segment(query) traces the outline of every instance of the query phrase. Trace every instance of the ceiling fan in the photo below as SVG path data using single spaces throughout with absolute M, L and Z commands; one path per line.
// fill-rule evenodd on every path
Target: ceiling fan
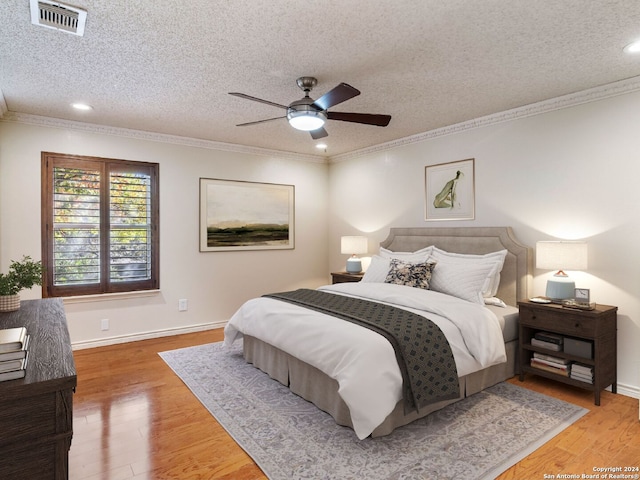
M 316 77 L 299 77 L 296 82 L 299 88 L 305 92 L 305 96 L 301 99 L 293 102 L 287 106 L 236 92 L 228 92 L 231 95 L 277 107 L 286 110 L 286 115 L 267 119 L 239 124 L 236 126 L 247 126 L 283 118 L 287 118 L 291 126 L 299 130 L 309 131 L 313 139 L 319 139 L 329 135 L 324 128 L 325 120 L 336 120 L 384 127 L 388 125 L 391 119 L 391 115 L 338 112 L 329 112 L 328 109 L 360 94 L 359 90 L 345 83 L 340 84 L 316 100 L 310 98 L 309 93 L 317 84 Z

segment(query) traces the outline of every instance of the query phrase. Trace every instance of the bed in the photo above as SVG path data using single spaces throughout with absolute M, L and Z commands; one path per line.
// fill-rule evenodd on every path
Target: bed
M 532 267 L 532 250 L 517 240 L 509 227 L 427 228 L 392 228 L 362 281 L 319 287 L 321 291 L 336 295 L 368 298 L 422 314 L 423 296 L 429 296 L 427 303 L 435 305 L 428 314 L 450 340 L 459 374 L 457 395 L 408 412 L 402 397 L 402 386 L 397 386 L 399 371 L 388 342 L 376 333 L 325 314 L 271 298 L 252 299 L 243 305 L 225 327 L 225 344 L 230 344 L 242 337 L 245 360 L 332 416 L 338 424 L 353 428 L 359 438 L 383 436 L 402 426 L 513 376 L 516 372 L 517 328 L 517 301 L 529 297 Z M 440 282 L 438 292 L 380 281 L 375 271 L 392 261 L 406 267 L 402 262 L 419 263 L 415 258 L 436 260 L 431 280 Z M 495 254 L 503 259 L 499 271 L 491 270 L 491 286 L 485 280 L 479 301 L 458 298 L 458 291 L 461 287 L 466 295 L 466 275 L 460 283 L 455 276 L 447 279 L 454 295 L 450 294 L 438 273 L 478 270 L 483 278 L 488 270 L 467 259 L 491 264 Z M 479 316 L 483 322 L 468 322 L 472 326 L 448 325 L 449 317 L 462 312 L 469 318 Z M 344 365 L 360 362 L 355 373 Z M 465 346 L 469 351 L 461 353 Z

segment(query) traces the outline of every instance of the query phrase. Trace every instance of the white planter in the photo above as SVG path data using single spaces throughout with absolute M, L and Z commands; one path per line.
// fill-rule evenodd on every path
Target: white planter
M 0 295 L 0 312 L 9 312 L 18 310 L 20 307 L 20 297 L 18 293 L 14 295 Z

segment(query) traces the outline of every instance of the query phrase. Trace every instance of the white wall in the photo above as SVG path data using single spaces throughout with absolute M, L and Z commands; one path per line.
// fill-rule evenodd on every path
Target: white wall
M 148 296 L 79 302 L 64 301 L 72 342 L 81 346 L 100 344 L 118 336 L 118 341 L 151 333 L 204 328 L 203 324 L 217 323 L 221 326 L 245 300 L 265 293 L 307 286 L 312 287 L 329 282 L 327 241 L 328 167 L 324 163 L 242 153 L 228 152 L 69 129 L 0 122 L 0 268 L 5 272 L 11 259 L 20 259 L 24 254 L 41 259 L 40 226 L 40 151 L 47 151 L 154 162 L 160 163 L 160 206 L 161 292 Z M 291 184 L 295 186 L 295 250 L 199 253 L 199 177 Z M 23 299 L 40 298 L 40 288 L 21 293 Z M 178 312 L 178 301 L 181 297 L 189 300 L 188 312 Z M 110 330 L 101 332 L 100 322 L 109 318 Z
M 591 289 L 595 302 L 618 306 L 618 379 L 620 390 L 640 397 L 640 280 L 637 251 L 640 243 L 640 93 L 636 92 L 573 107 L 465 131 L 333 163 L 330 167 L 330 208 L 329 249 L 331 270 L 342 268 L 346 256 L 339 254 L 339 236 L 363 233 L 368 236 L 372 254 L 391 227 L 444 226 L 512 226 L 518 239 L 533 247 L 538 240 L 561 239 L 587 239 L 589 251 L 588 271 L 574 274 L 577 285 Z M 475 157 L 476 217 L 474 221 L 428 222 L 424 220 L 424 166 L 460 160 Z M 533 294 L 544 294 L 545 282 L 552 272 L 536 271 Z

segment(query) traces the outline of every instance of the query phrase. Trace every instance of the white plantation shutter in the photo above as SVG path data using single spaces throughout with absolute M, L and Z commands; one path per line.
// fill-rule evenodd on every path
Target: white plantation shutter
M 43 152 L 43 262 L 46 267 L 43 297 L 105 293 L 159 288 L 158 261 L 158 164 L 54 154 Z
M 53 284 L 57 286 L 69 285 L 95 284 L 100 282 L 100 171 L 55 167 L 53 185 L 53 261 L 51 266 L 53 270 Z
M 152 251 L 151 242 L 151 179 L 149 175 L 142 173 L 112 172 L 110 174 L 110 241 L 109 245 L 110 261 L 109 277 L 112 282 L 125 282 L 151 279 L 151 255 Z

